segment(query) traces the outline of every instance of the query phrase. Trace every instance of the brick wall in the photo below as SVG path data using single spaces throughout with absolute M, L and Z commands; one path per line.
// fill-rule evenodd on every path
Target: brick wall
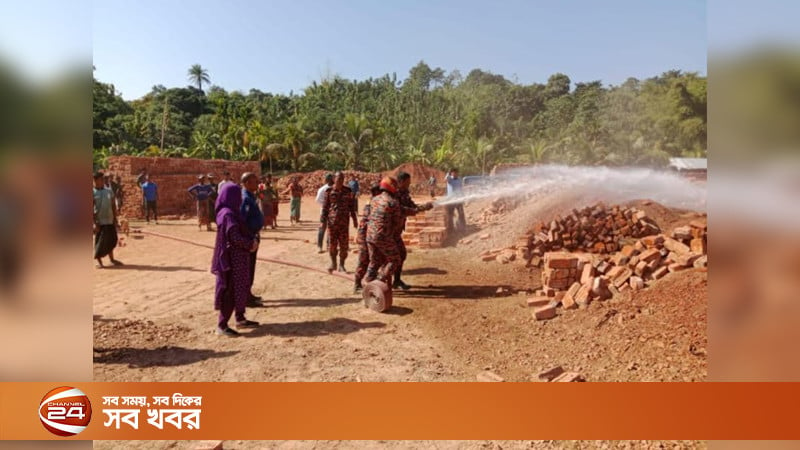
M 118 156 L 108 158 L 108 173 L 121 176 L 125 198 L 122 210 L 124 216 L 130 218 L 143 218 L 141 208 L 142 197 L 141 189 L 136 183 L 136 179 L 142 169 L 146 169 L 152 181 L 158 185 L 159 193 L 158 211 L 160 216 L 196 215 L 196 207 L 186 190 L 196 183 L 198 174 L 215 174 L 217 184 L 222 178 L 222 174 L 227 171 L 231 173 L 233 180 L 237 181 L 243 172 L 254 172 L 260 175 L 260 164 L 255 161 L 204 160 L 198 159 Z

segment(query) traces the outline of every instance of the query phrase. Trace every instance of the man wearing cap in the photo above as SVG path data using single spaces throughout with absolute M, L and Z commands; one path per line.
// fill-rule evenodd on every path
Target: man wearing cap
M 373 183 L 370 188 L 370 198 L 364 206 L 362 215 L 357 230 L 357 236 L 356 240 L 359 250 L 359 256 L 358 265 L 355 272 L 354 294 L 358 292 L 362 287 L 362 281 L 367 271 L 370 260 L 369 257 L 369 250 L 366 242 L 369 219 L 371 212 L 371 199 L 380 194 L 380 187 L 379 183 Z
M 260 237 L 259 233 L 264 224 L 264 217 L 259 208 L 256 194 L 258 190 L 258 178 L 255 173 L 247 172 L 241 176 L 242 196 L 241 213 L 246 225 L 248 234 L 247 237 L 253 240 L 257 243 L 260 243 Z M 260 246 L 256 244 L 256 251 L 250 252 L 250 297 L 247 306 L 260 306 L 263 298 L 255 296 L 252 292 L 252 287 L 254 279 L 257 256 L 257 250 Z
M 207 231 L 212 231 L 209 218 L 210 197 L 213 192 L 213 188 L 206 181 L 206 177 L 202 174 L 197 177 L 198 183 L 190 187 L 188 190 L 189 195 L 196 201 L 197 208 L 198 226 L 199 230 L 205 224 Z
M 396 231 L 402 224 L 402 213 L 399 203 L 396 198 L 398 187 L 397 179 L 391 177 L 386 177 L 379 184 L 381 193 L 372 199 L 370 205 L 371 210 L 367 226 L 367 243 L 370 261 L 366 277 L 367 282 L 377 279 L 387 283 L 400 264 L 400 256 L 396 241 Z
M 407 257 L 407 252 L 402 236 L 406 223 L 407 216 L 413 216 L 420 212 L 424 212 L 433 208 L 433 203 L 429 202 L 418 206 L 412 199 L 409 190 L 411 182 L 411 174 L 402 171 L 398 173 L 398 182 L 399 184 L 397 197 L 402 211 L 402 216 L 401 226 L 397 229 L 395 237 L 401 260 L 396 269 L 393 287 L 407 290 L 412 288 L 401 280 L 401 273 L 404 262 Z
M 322 209 L 324 205 L 326 193 L 334 185 L 334 179 L 333 174 L 327 173 L 324 179 L 324 183 L 318 190 L 315 201 L 320 205 L 322 215 Z M 317 239 L 318 249 L 318 253 L 323 253 L 324 251 L 322 245 L 327 226 L 327 222 L 321 220 L 320 226 L 319 226 Z
M 353 226 L 357 228 L 358 224 L 357 213 L 355 207 L 355 199 L 350 188 L 344 185 L 344 174 L 339 171 L 333 176 L 334 184 L 325 193 L 325 197 L 321 214 L 321 224 L 327 224 L 328 234 L 328 249 L 330 254 L 331 264 L 327 270 L 332 273 L 336 268 L 336 261 L 337 249 L 339 256 L 339 272 L 347 272 L 344 265 L 349 249 L 349 225 L 348 221 L 351 217 Z

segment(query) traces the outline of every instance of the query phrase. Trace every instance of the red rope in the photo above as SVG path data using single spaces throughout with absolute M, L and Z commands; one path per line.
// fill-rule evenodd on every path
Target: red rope
M 256 259 L 264 262 L 284 265 L 303 269 L 321 273 L 327 275 L 331 275 L 353 282 L 354 280 L 354 276 L 335 271 L 330 273 L 326 270 L 293 262 L 280 260 L 271 258 L 257 257 Z M 142 230 L 141 233 L 172 240 L 210 249 L 214 250 L 214 246 L 203 244 L 186 239 L 176 237 L 155 232 Z

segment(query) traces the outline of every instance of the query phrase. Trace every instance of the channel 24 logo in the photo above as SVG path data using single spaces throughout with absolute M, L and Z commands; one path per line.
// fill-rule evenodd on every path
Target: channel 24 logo
M 90 421 L 92 413 L 91 404 L 88 397 L 79 389 L 70 387 L 58 387 L 48 392 L 43 398 L 39 406 L 38 414 L 43 426 L 52 433 L 59 436 L 66 437 L 77 435 L 87 427 Z

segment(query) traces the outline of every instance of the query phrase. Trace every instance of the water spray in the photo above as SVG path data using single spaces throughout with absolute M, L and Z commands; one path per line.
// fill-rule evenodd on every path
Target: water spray
M 557 165 L 546 165 L 532 167 L 511 169 L 497 176 L 482 178 L 478 186 L 467 186 L 462 195 L 445 197 L 434 202 L 435 207 L 490 198 L 515 197 L 536 197 L 551 193 L 570 193 L 589 198 L 593 201 L 622 202 L 638 199 L 649 199 L 669 207 L 699 210 L 706 210 L 706 191 L 705 184 L 697 183 L 671 172 L 642 168 L 583 167 Z

